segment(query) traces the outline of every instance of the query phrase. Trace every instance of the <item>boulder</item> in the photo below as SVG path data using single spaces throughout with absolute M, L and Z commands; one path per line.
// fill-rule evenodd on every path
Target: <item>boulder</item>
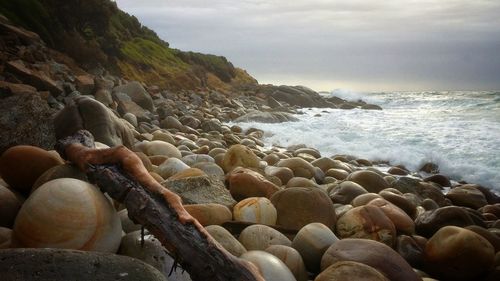
M 425 237 L 430 237 L 440 229 L 445 226 L 455 226 L 464 227 L 475 224 L 474 221 L 466 210 L 460 207 L 456 206 L 448 206 L 432 210 L 426 211 L 417 216 L 415 220 L 416 229 L 417 233 Z
M 95 100 L 85 96 L 81 96 L 74 99 L 72 104 L 66 106 L 63 110 L 59 111 L 55 117 L 54 122 L 56 138 L 60 139 L 67 136 L 72 135 L 77 131 L 83 129 L 90 131 L 96 141 L 103 143 L 111 147 L 120 145 L 124 145 L 131 148 L 135 142 L 133 134 L 131 130 L 122 120 L 115 116 L 113 112 L 101 103 Z
M 285 235 L 281 233 L 277 230 L 265 225 L 255 224 L 247 227 L 241 232 L 238 239 L 244 247 L 248 250 L 264 250 L 272 245 L 280 245 L 291 246 L 291 242 Z
M 315 169 L 313 165 L 305 160 L 299 157 L 291 157 L 293 158 L 283 159 L 276 163 L 277 168 L 278 167 L 286 167 L 292 170 L 294 174 L 294 176 L 299 177 L 303 177 L 308 179 L 312 178 L 315 174 Z
M 113 92 L 118 93 L 123 93 L 129 96 L 132 100 L 132 101 L 136 103 L 141 107 L 152 112 L 156 111 L 151 97 L 149 94 L 140 83 L 136 81 L 133 81 L 126 84 L 120 86 L 116 86 L 113 90 Z
M 252 262 L 256 266 L 258 270 L 266 281 L 294 281 L 296 280 L 294 276 L 285 264 L 279 259 L 273 255 L 263 251 L 250 251 L 241 255 L 242 259 Z
M 234 122 L 247 122 L 270 123 L 280 123 L 285 122 L 298 121 L 298 119 L 292 115 L 288 113 L 284 112 L 268 112 L 256 111 L 252 111 L 248 113 L 235 119 Z
M 27 84 L 31 85 L 41 90 L 50 91 L 53 96 L 57 96 L 63 92 L 62 88 L 44 72 L 36 69 L 31 69 L 21 60 L 16 60 L 14 61 L 9 61 L 5 63 L 5 69 L 10 72 L 14 73 L 22 81 Z
M 313 281 L 349 281 L 353 280 L 362 281 L 391 281 L 384 276 L 384 275 L 374 268 L 365 264 L 357 262 L 351 261 L 341 261 L 333 264 L 328 267 L 319 274 Z
M 293 248 L 288 246 L 282 245 L 270 245 L 265 251 L 279 258 L 290 270 L 296 279 L 298 281 L 308 281 L 308 275 L 302 258 L 299 252 Z
M 391 247 L 394 245 L 396 237 L 396 230 L 394 224 L 380 208 L 372 205 L 366 205 L 364 206 L 356 207 L 348 211 L 338 219 L 336 227 L 338 235 L 342 238 L 359 238 L 370 239 L 381 242 Z
M 264 197 L 251 197 L 243 200 L 239 202 L 234 206 L 233 211 L 235 221 L 239 221 L 255 223 L 259 224 L 274 225 L 276 224 L 277 217 L 277 213 L 276 209 L 272 204 L 270 200 Z
M 17 145 L 31 145 L 40 147 L 46 149 L 53 149 L 55 142 L 54 127 L 52 122 L 53 116 L 57 111 L 49 107 L 46 101 L 42 99 L 35 89 L 27 85 L 9 83 L 0 81 L 0 113 L 0 128 L 2 128 L 2 134 L 0 134 L 0 154 L 10 147 Z
M 452 201 L 454 205 L 469 207 L 474 209 L 478 209 L 488 204 L 488 203 L 483 193 L 479 190 L 473 185 L 466 185 L 462 186 L 459 186 L 451 189 L 445 196 Z
M 199 221 L 201 225 L 205 226 L 212 225 L 220 225 L 228 221 L 232 221 L 232 214 L 228 207 L 220 204 L 210 203 L 202 204 L 183 205 L 187 212 Z
M 494 263 L 495 253 L 494 247 L 484 238 L 480 235 L 472 231 L 460 227 L 452 226 L 445 226 L 439 230 L 431 237 L 426 245 L 425 252 L 426 266 L 427 270 L 442 280 L 455 280 L 459 281 L 466 280 L 480 280 L 492 267 Z
M 229 172 L 233 169 L 237 167 L 251 168 L 255 168 L 259 167 L 259 163 L 260 159 L 254 154 L 252 150 L 244 145 L 237 144 L 230 147 L 226 152 L 223 159 L 222 163 L 222 167 L 225 172 Z
M 8 281 L 23 280 L 43 280 L 64 281 L 68 280 L 83 281 L 91 280 L 100 281 L 116 280 L 131 281 L 139 280 L 150 281 L 166 281 L 167 279 L 157 270 L 153 267 L 139 260 L 124 256 L 106 253 L 46 248 L 44 249 L 10 249 L 0 250 L 0 272 L 2 272 L 2 280 Z
M 243 245 L 227 230 L 223 227 L 218 225 L 211 225 L 204 227 L 207 231 L 222 247 L 235 256 L 238 257 L 247 251 Z
M 364 264 L 372 267 L 384 274 L 390 281 L 418 281 L 422 279 L 415 273 L 410 265 L 396 252 L 388 246 L 382 243 L 373 240 L 365 239 L 356 239 L 346 238 L 333 243 L 324 254 L 321 261 L 321 267 L 323 271 L 330 266 L 338 262 L 347 261 L 352 261 Z
M 233 170 L 227 174 L 226 179 L 228 183 L 230 192 L 234 199 L 239 200 L 237 201 L 250 197 L 263 197 L 270 198 L 275 193 L 281 189 L 278 186 L 271 182 L 266 179 L 265 177 L 258 173 L 249 169 L 238 167 Z
M 18 193 L 9 189 L 1 184 L 0 185 L 0 227 L 5 227 L 12 228 L 13 224 L 19 210 L 25 199 Z
M 365 188 L 368 192 L 372 192 L 377 193 L 386 188 L 390 187 L 386 180 L 381 176 L 374 172 L 367 170 L 360 171 L 356 171 L 350 174 L 347 178 L 347 180 L 355 182 Z
M 314 189 L 298 187 L 292 187 L 277 192 L 271 197 L 271 201 L 276 208 L 278 215 L 277 224 L 287 228 L 299 230 L 304 226 L 313 222 L 318 222 L 322 223 L 328 227 L 333 229 L 337 220 L 333 203 L 325 192 L 319 189 Z

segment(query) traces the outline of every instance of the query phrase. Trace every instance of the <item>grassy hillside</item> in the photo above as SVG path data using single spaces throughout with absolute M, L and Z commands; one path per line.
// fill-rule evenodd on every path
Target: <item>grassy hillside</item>
M 134 17 L 118 9 L 115 3 L 109 0 L 0 0 L 0 12 L 13 22 L 39 34 L 48 46 L 63 52 L 75 59 L 83 68 L 90 69 L 100 65 L 114 73 L 122 75 L 127 78 L 142 81 L 175 90 L 184 89 L 206 88 L 229 89 L 232 85 L 247 84 L 256 84 L 255 80 L 244 71 L 236 68 L 224 57 L 191 52 L 186 52 L 170 48 L 168 43 L 160 39 L 155 32 L 144 26 Z

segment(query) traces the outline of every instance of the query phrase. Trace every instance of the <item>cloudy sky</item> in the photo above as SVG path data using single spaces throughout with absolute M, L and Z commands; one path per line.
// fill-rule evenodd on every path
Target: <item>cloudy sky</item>
M 174 48 L 223 55 L 235 65 L 245 69 L 261 83 L 305 85 L 317 90 L 329 90 L 341 88 L 363 91 L 392 90 L 500 90 L 500 0 L 140 0 L 117 0 L 118 6 L 127 12 L 134 15 L 145 25 L 153 29 Z

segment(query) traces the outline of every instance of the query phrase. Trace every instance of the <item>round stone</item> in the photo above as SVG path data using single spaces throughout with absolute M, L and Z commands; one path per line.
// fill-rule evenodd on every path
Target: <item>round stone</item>
M 338 235 L 342 238 L 359 238 L 370 239 L 381 242 L 391 247 L 393 246 L 396 238 L 396 230 L 393 223 L 380 208 L 372 205 L 366 205 L 364 206 L 356 207 L 346 212 L 343 216 L 338 219 L 336 227 Z
M 9 228 L 4 227 L 0 227 L 0 249 L 4 249 L 11 248 L 12 246 L 12 230 Z
M 429 240 L 425 248 L 426 264 L 428 271 L 434 273 L 439 279 L 448 280 L 477 280 L 481 276 L 492 268 L 494 262 L 495 252 L 493 246 L 486 239 L 472 231 L 460 227 L 452 226 L 445 226 L 436 232 Z
M 356 171 L 350 174 L 346 179 L 357 183 L 363 187 L 369 192 L 377 193 L 386 188 L 390 187 L 383 177 L 376 173 L 372 171 L 366 170 L 362 170 L 360 171 Z
M 220 225 L 228 221 L 232 221 L 232 214 L 228 207 L 220 204 L 210 203 L 200 204 L 184 205 L 185 210 L 199 221 L 203 226 L 212 225 Z
M 334 243 L 339 240 L 332 230 L 323 224 L 319 223 L 311 223 L 301 228 L 292 241 L 292 247 L 298 251 L 301 255 L 309 272 L 320 272 L 320 267 L 321 259 L 325 251 Z
M 120 243 L 122 229 L 119 217 L 110 202 L 97 187 L 86 182 L 75 179 L 62 178 L 50 181 L 39 187 L 25 202 L 21 208 L 15 221 L 13 232 L 13 242 L 20 247 L 27 247 L 40 248 L 44 247 L 86 250 L 109 252 L 116 252 Z
M 383 197 L 378 194 L 374 193 L 364 193 L 366 194 L 361 194 L 357 196 L 353 199 L 351 204 L 355 207 L 357 207 L 362 206 L 367 204 L 371 201 L 377 198 L 381 198 Z
M 312 178 L 315 174 L 315 170 L 313 165 L 305 160 L 299 157 L 291 157 L 293 158 L 286 159 L 282 159 L 277 163 L 276 164 L 277 167 L 286 167 L 292 170 L 294 174 L 294 176 L 299 177 L 303 177 L 308 179 Z
M 240 256 L 243 259 L 252 262 L 258 269 L 265 281 L 294 281 L 296 280 L 294 276 L 285 264 L 278 258 L 271 254 L 264 251 L 249 251 Z
M 227 230 L 221 226 L 217 225 L 211 225 L 204 227 L 207 231 L 222 247 L 235 256 L 238 257 L 247 251 L 243 245 Z
M 266 175 L 270 176 L 274 176 L 280 179 L 282 183 L 286 185 L 291 178 L 293 178 L 293 172 L 290 168 L 284 167 L 266 166 L 264 171 Z
M 332 189 L 329 193 L 330 197 L 334 203 L 349 204 L 353 199 L 362 194 L 368 193 L 368 191 L 358 184 L 354 182 L 350 181 L 343 181 L 336 187 Z
M 0 184 L 0 227 L 6 227 L 11 228 L 18 213 L 25 199 L 18 193 Z
M 243 200 L 239 202 L 234 206 L 233 210 L 234 220 L 239 221 L 255 223 L 260 224 L 275 225 L 277 218 L 277 213 L 276 209 L 269 199 L 262 197 L 251 197 Z
M 369 202 L 368 205 L 378 206 L 393 223 L 397 231 L 402 233 L 411 235 L 415 233 L 415 224 L 412 218 L 411 218 L 401 209 L 395 205 L 386 200 L 382 198 L 378 198 Z
M 80 170 L 75 166 L 70 164 L 64 164 L 62 165 L 58 165 L 51 168 L 44 172 L 36 181 L 33 185 L 31 192 L 35 190 L 40 186 L 49 181 L 60 178 L 72 178 L 81 180 L 86 182 L 87 178 L 85 173 Z
M 296 250 L 294 248 L 282 245 L 273 245 L 268 247 L 265 251 L 279 258 L 290 270 L 296 279 L 298 281 L 308 281 L 308 275 L 302 258 L 299 252 Z
M 291 242 L 285 235 L 274 229 L 268 226 L 262 225 L 252 225 L 245 228 L 241 233 L 238 239 L 247 250 L 264 250 L 268 247 L 272 245 L 280 245 L 291 246 Z
M 466 185 L 462 186 L 459 186 L 451 189 L 445 196 L 450 199 L 453 203 L 455 205 L 469 207 L 474 209 L 478 209 L 488 204 L 488 203 L 483 193 L 479 190 L 473 185 Z
M 190 167 L 180 160 L 181 159 L 175 158 L 169 158 L 164 162 L 156 169 L 156 173 L 158 173 L 162 178 L 166 179 L 172 176 L 173 175 L 183 171 L 190 168 Z
M 303 187 L 318 188 L 318 185 L 313 181 L 312 180 L 301 177 L 293 177 L 286 183 L 286 187 L 288 188 L 293 187 Z
M 169 157 L 176 158 L 180 159 L 182 156 L 179 150 L 173 145 L 167 142 L 158 140 L 154 140 L 146 144 L 144 151 L 146 155 L 150 156 L 157 155 L 161 155 Z
M 238 167 L 251 168 L 255 168 L 259 167 L 259 163 L 260 159 L 255 155 L 251 149 L 243 145 L 237 144 L 230 147 L 224 155 L 222 162 L 222 167 L 225 172 L 229 172 L 235 168 Z
M 304 226 L 313 222 L 319 222 L 324 224 L 329 228 L 333 229 L 337 220 L 334 207 L 332 201 L 324 191 L 320 189 L 314 189 L 298 187 L 292 187 L 277 192 L 271 197 L 271 201 L 276 208 L 278 215 L 277 224 L 287 228 L 300 230 Z
M 382 243 L 373 240 L 365 239 L 354 239 L 346 238 L 333 243 L 327 250 L 323 256 L 321 262 L 321 267 L 323 271 L 330 266 L 338 262 L 347 261 L 352 261 L 364 264 L 372 267 L 385 275 L 390 281 L 420 281 L 421 279 L 414 271 L 410 265 L 396 252 L 388 246 Z
M 52 167 L 65 163 L 57 153 L 52 153 L 40 148 L 32 146 L 20 145 L 9 148 L 9 149 L 4 152 L 0 158 L 0 174 L 2 178 L 9 186 L 11 188 L 25 195 L 29 194 L 34 183 L 43 173 Z
M 229 185 L 229 189 L 231 194 L 235 200 L 242 200 L 246 198 L 253 197 L 264 197 L 269 198 L 275 193 L 281 189 L 263 176 L 257 172 L 245 168 L 239 167 L 232 170 L 226 177 L 226 179 Z

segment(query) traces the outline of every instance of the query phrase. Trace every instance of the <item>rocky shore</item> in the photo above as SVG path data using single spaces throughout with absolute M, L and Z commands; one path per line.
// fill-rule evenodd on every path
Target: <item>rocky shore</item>
M 369 160 L 347 155 L 324 155 L 306 144 L 286 148 L 278 147 L 266 149 L 262 139 L 264 132 L 256 127 L 243 131 L 241 127 L 224 125 L 229 121 L 286 122 L 295 120 L 292 114 L 305 107 L 381 109 L 375 105 L 332 98 L 326 99 L 306 87 L 294 86 L 252 85 L 235 92 L 220 92 L 208 90 L 174 92 L 111 75 L 102 69 L 91 74 L 79 68 L 63 55 L 45 47 L 36 34 L 20 29 L 2 21 L 2 72 L 0 82 L 0 154 L 0 271 L 4 280 L 191 280 L 188 274 L 180 270 L 170 273 L 174 260 L 155 238 L 147 234 L 141 243 L 141 227 L 129 220 L 126 209 L 111 200 L 89 181 L 84 173 L 53 151 L 55 140 L 85 128 L 92 133 L 100 149 L 123 145 L 134 151 L 154 178 L 182 198 L 186 208 L 229 253 L 256 264 L 266 280 L 500 280 L 500 198 L 491 191 L 479 185 L 467 183 L 453 184 L 432 162 L 422 167 L 426 177 L 400 166 L 390 166 L 383 172 Z

